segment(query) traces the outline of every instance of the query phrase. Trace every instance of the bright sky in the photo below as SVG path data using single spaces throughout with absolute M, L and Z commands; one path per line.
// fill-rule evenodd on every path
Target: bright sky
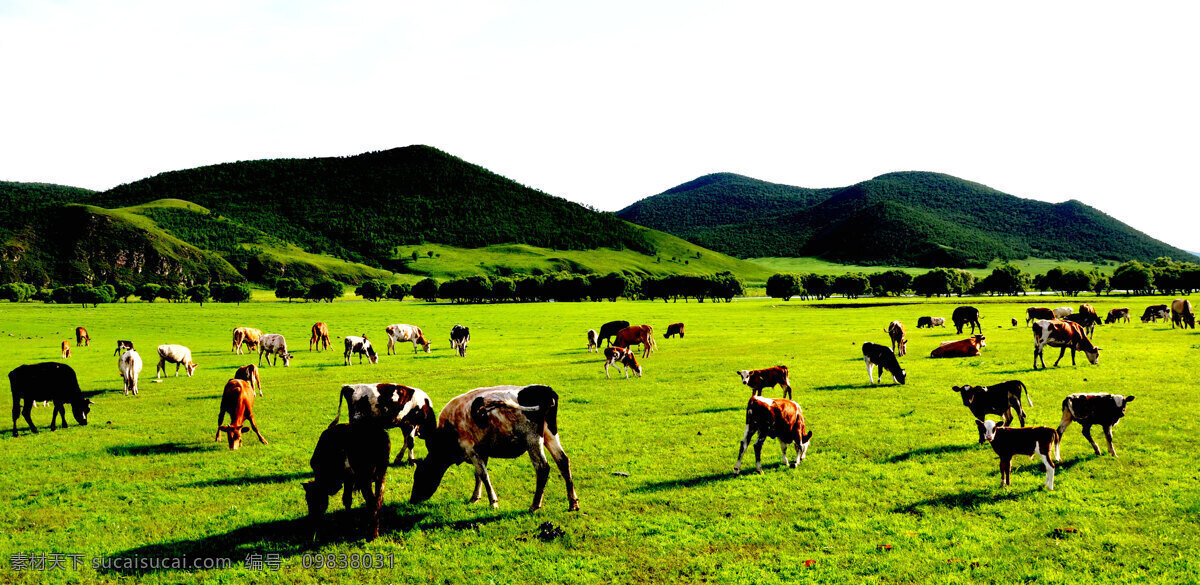
M 1199 2 L 748 2 L 556 1 L 209 2 L 0 0 L 0 180 L 37 181 L 104 189 L 161 172 L 235 160 L 343 155 L 425 143 L 549 193 L 609 211 L 709 172 L 731 171 L 774 182 L 812 187 L 843 186 L 896 170 L 938 170 L 1016 195 L 1056 202 L 1076 198 L 1169 243 L 1200 252 L 1200 209 L 1194 172 L 1200 157 Z

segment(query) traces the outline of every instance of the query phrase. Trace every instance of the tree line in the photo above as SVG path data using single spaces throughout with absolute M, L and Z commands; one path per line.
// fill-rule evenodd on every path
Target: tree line
M 135 287 L 129 283 L 120 283 L 94 285 L 80 284 L 50 288 L 39 288 L 26 283 L 12 283 L 0 285 L 0 299 L 14 302 L 37 301 L 60 304 L 79 304 L 84 307 L 90 305 L 94 307 L 101 303 L 128 302 L 129 297 L 134 296 L 146 302 L 162 299 L 168 302 L 195 302 L 202 305 L 210 301 L 239 304 L 251 299 L 251 288 L 243 283 L 222 283 L 200 284 L 187 287 L 180 285 L 161 285 L 150 283 Z
M 441 299 L 455 303 L 615 301 L 619 298 L 673 301 L 730 301 L 735 297 L 744 294 L 744 284 L 731 273 L 727 272 L 704 276 L 684 275 L 639 277 L 613 272 L 605 275 L 564 273 L 543 275 L 513 275 L 501 277 L 473 276 L 441 282 L 427 278 L 411 286 L 370 280 L 356 288 L 355 294 L 369 301 L 402 300 L 408 295 L 431 303 Z

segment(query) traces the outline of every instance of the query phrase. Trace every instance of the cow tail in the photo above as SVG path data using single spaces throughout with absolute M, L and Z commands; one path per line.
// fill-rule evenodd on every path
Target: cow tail
M 558 435 L 557 414 L 559 395 L 551 388 L 544 385 L 530 385 L 518 391 L 518 403 L 524 407 L 533 407 L 541 417 L 545 428 L 553 435 Z
M 1023 382 L 1019 382 L 1021 388 L 1025 395 L 1026 400 L 1029 406 L 1033 408 L 1033 406 L 1030 394 L 1026 386 Z
M 338 404 L 337 413 L 334 420 L 328 425 L 331 427 L 338 424 L 340 419 L 340 413 L 343 400 L 345 400 L 347 404 L 348 411 L 350 407 L 349 403 L 349 399 L 346 395 L 347 386 L 343 386 L 342 390 L 338 394 Z

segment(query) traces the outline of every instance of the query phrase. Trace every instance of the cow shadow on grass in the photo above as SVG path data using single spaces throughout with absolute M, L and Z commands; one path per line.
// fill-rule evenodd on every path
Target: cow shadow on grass
M 693 412 L 692 414 L 712 414 L 739 411 L 745 410 L 747 406 L 733 406 L 735 407 L 713 408 L 704 409 Z
M 894 513 L 911 514 L 917 516 L 924 516 L 924 510 L 932 508 L 955 509 L 966 511 L 973 511 L 984 505 L 1008 501 L 1014 501 L 1037 492 L 1039 488 L 1034 488 L 1022 491 L 1011 490 L 999 493 L 989 489 L 978 489 L 923 499 L 910 504 L 896 507 L 890 510 Z
M 636 493 L 651 493 L 669 490 L 694 487 L 737 479 L 742 476 L 734 474 L 731 469 L 728 471 L 710 474 L 696 477 L 647 483 L 629 490 Z M 757 471 L 752 461 L 751 462 L 743 465 L 742 475 L 756 475 Z M 773 463 L 763 463 L 764 471 L 770 468 L 782 467 L 782 463 L 777 461 Z
M 181 485 L 180 487 L 195 488 L 231 486 L 238 486 L 256 484 L 272 484 L 290 482 L 302 479 L 307 479 L 314 475 L 310 472 L 295 472 L 293 473 L 285 473 L 257 476 L 226 478 L 195 482 Z
M 941 446 L 916 449 L 887 458 L 884 462 L 891 463 L 895 463 L 902 462 L 915 457 L 930 455 L 940 455 L 958 453 L 979 448 L 986 448 L 986 445 L 981 445 L 977 444 L 959 445 L 945 445 Z
M 106 451 L 115 456 L 139 456 L 193 453 L 212 450 L 215 443 L 200 442 L 192 443 L 166 443 L 139 445 L 123 445 L 108 447 Z

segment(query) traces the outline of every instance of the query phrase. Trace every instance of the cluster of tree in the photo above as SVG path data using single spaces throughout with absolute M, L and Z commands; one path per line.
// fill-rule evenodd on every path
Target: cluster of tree
M 331 302 L 345 295 L 345 287 L 341 282 L 331 279 L 325 279 L 306 286 L 298 280 L 293 278 L 281 278 L 276 281 L 275 297 L 282 299 L 287 299 L 289 303 L 296 299 L 315 302 Z
M 371 280 L 363 283 L 354 290 L 355 294 L 369 301 L 379 301 L 384 299 L 401 301 L 411 293 L 412 287 L 406 284 L 389 284 L 379 280 Z
M 169 302 L 196 302 L 202 304 L 209 301 L 236 303 L 247 301 L 251 298 L 250 288 L 244 283 L 223 283 L 199 284 L 187 287 L 180 285 L 161 285 L 148 283 L 136 288 L 126 283 L 94 285 L 82 284 L 41 289 L 25 283 L 10 283 L 0 286 L 0 300 L 19 302 L 30 300 L 61 304 L 79 304 L 83 306 L 122 301 L 127 303 L 130 296 L 136 296 L 145 302 L 153 302 L 157 299 L 163 299 Z
M 678 275 L 674 276 L 641 278 L 615 272 L 604 275 L 594 274 L 578 274 L 564 272 L 547 275 L 513 275 L 501 277 L 472 276 L 440 283 L 429 277 L 408 288 L 401 285 L 390 285 L 384 294 L 385 283 L 365 283 L 356 290 L 356 294 L 368 300 L 377 300 L 381 298 L 403 298 L 405 293 L 422 300 L 433 302 L 440 298 L 457 303 L 509 302 L 539 302 L 552 301 L 565 302 L 615 300 L 619 298 L 640 299 L 684 300 L 695 299 L 702 302 L 707 299 L 728 301 L 744 292 L 744 286 L 735 276 L 728 272 L 705 276 Z

